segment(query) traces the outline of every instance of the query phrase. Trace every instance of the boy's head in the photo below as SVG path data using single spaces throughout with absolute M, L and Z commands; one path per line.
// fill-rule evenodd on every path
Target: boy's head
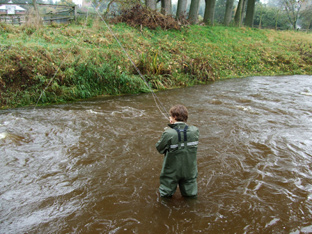
M 170 116 L 173 120 L 178 121 L 187 122 L 188 116 L 188 111 L 185 106 L 181 105 L 176 105 L 172 107 L 169 112 Z

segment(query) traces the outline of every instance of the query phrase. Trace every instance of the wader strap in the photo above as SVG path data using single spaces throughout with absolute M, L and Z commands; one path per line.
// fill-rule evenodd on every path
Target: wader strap
M 183 130 L 177 129 L 174 129 L 177 131 L 178 135 L 178 139 L 179 143 L 178 142 L 179 148 L 180 149 L 181 147 L 181 140 L 182 142 L 181 137 L 181 132 L 183 131 L 184 133 L 184 142 L 188 141 L 187 140 L 187 131 L 188 127 L 187 124 Z M 186 144 L 182 144 L 185 146 L 186 146 Z
M 188 126 L 186 125 L 183 131 L 184 131 L 184 142 L 188 141 L 187 140 L 187 132 Z
M 178 141 L 180 144 L 181 140 L 181 133 L 180 135 L 181 130 L 179 129 L 174 129 L 177 131 L 178 135 Z

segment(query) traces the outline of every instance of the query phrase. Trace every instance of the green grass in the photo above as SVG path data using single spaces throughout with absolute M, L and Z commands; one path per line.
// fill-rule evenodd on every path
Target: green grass
M 35 104 L 43 90 L 46 90 L 40 99 L 39 104 L 67 102 L 102 95 L 113 95 L 145 92 L 149 92 L 148 88 L 136 71 L 105 25 L 99 20 L 89 20 L 86 27 L 83 21 L 77 24 L 67 25 L 55 25 L 39 28 L 32 28 L 23 26 L 15 27 L 8 25 L 0 24 L 0 105 L 2 109 Z M 184 27 L 181 31 L 171 30 L 163 30 L 135 29 L 124 24 L 110 25 L 113 31 L 153 89 L 165 89 L 202 84 L 219 79 L 265 75 L 312 74 L 312 35 L 299 32 L 250 29 L 250 28 L 196 26 Z

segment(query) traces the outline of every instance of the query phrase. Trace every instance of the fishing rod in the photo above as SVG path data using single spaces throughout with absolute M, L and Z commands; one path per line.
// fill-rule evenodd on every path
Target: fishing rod
M 146 80 L 145 78 L 137 66 L 136 66 L 131 57 L 127 51 L 118 39 L 110 27 L 99 12 L 93 3 L 92 2 L 92 6 L 95 10 L 98 15 L 104 23 L 110 33 L 114 38 L 118 44 L 137 72 L 144 82 L 145 84 L 151 92 L 156 106 L 160 112 L 164 117 L 164 118 L 168 120 L 168 118 L 166 114 L 164 113 L 168 113 L 168 112 L 162 103 L 157 96 L 154 91 Z

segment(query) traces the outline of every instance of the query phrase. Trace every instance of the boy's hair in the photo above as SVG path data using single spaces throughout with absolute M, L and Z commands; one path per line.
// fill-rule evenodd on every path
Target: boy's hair
M 176 121 L 180 121 L 187 122 L 188 116 L 188 111 L 186 107 L 182 105 L 176 105 L 172 107 L 169 112 L 170 116 L 174 118 Z

